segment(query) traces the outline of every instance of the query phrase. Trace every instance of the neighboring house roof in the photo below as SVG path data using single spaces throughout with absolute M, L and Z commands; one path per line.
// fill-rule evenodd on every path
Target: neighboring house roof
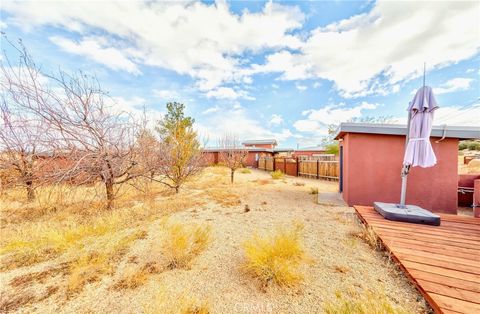
M 336 132 L 335 139 L 340 139 L 347 133 L 359 133 L 374 134 L 397 135 L 406 136 L 406 125 L 394 124 L 383 124 L 361 123 L 349 123 L 341 123 Z M 454 138 L 463 139 L 476 139 L 480 138 L 480 127 L 460 126 L 453 126 L 445 125 L 443 126 L 433 126 L 431 136 L 436 137 Z
M 258 151 L 259 152 L 273 152 L 273 149 L 262 148 L 252 147 L 241 146 L 241 147 L 230 148 L 218 147 L 211 147 L 203 148 L 202 150 L 205 152 L 218 152 L 222 151 L 239 150 L 246 150 L 252 152 Z
M 313 146 L 315 147 L 311 147 L 299 148 L 294 151 L 325 151 L 326 149 L 325 147 L 321 146 Z
M 260 144 L 258 145 L 265 144 L 277 145 L 277 141 L 274 139 L 266 139 L 262 140 L 247 140 L 241 143 L 244 145 L 253 145 Z

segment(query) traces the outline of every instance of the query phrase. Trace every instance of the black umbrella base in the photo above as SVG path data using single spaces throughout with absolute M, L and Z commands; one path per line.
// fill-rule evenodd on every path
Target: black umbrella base
M 374 207 L 377 212 L 381 214 L 384 218 L 388 220 L 404 222 L 422 224 L 437 226 L 440 226 L 441 221 L 438 215 L 434 214 L 429 211 L 417 206 L 413 205 L 406 205 L 405 208 L 401 208 L 399 204 L 376 202 L 374 202 Z

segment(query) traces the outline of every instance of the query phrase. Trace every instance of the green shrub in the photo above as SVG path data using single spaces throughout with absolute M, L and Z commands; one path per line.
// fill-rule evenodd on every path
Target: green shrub
M 282 179 L 284 177 L 284 173 L 280 170 L 275 170 L 275 171 L 270 173 L 272 178 L 276 180 L 278 179 Z
M 251 170 L 247 168 L 242 168 L 241 171 L 241 173 L 246 174 L 252 173 L 251 172 Z
M 471 150 L 475 150 L 480 151 L 480 142 L 476 141 L 461 141 L 459 144 L 459 150 L 464 150 L 466 149 Z
M 309 194 L 316 195 L 319 193 L 318 187 L 310 187 L 310 189 Z
M 475 150 L 480 151 L 480 142 L 471 142 L 469 143 L 468 144 L 468 149 L 471 150 Z

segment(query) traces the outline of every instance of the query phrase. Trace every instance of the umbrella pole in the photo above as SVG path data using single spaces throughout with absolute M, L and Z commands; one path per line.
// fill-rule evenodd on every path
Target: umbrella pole
M 410 166 L 411 165 L 403 165 L 401 175 L 402 179 L 401 188 L 401 192 L 399 208 L 406 208 L 405 201 L 406 203 L 406 199 L 407 177 L 409 172 Z M 409 109 L 408 116 L 406 139 L 405 152 L 406 150 L 408 145 L 411 120 L 411 112 Z M 423 89 L 424 87 L 423 93 L 425 93 L 425 88 L 426 68 L 426 64 L 424 61 L 423 82 Z
M 410 166 L 408 165 L 403 165 L 401 175 L 402 180 L 401 187 L 401 192 L 399 208 L 406 208 L 405 202 L 406 198 L 407 178 Z M 409 135 L 411 119 L 411 113 L 409 110 L 408 117 L 407 128 L 406 137 L 405 152 L 408 145 L 409 139 Z

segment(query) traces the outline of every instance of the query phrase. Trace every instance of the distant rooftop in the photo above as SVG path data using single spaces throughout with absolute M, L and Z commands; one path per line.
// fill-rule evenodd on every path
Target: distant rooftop
M 319 145 L 317 146 L 312 147 L 308 147 L 300 148 L 296 149 L 296 151 L 324 151 L 326 150 L 325 147 Z
M 246 140 L 243 142 L 241 143 L 244 145 L 253 145 L 260 144 L 258 145 L 265 144 L 277 145 L 277 141 L 274 139 L 264 139 L 262 140 Z
M 335 139 L 340 139 L 347 133 L 383 134 L 388 135 L 406 135 L 406 125 L 394 124 L 383 124 L 361 123 L 354 123 L 349 122 L 345 123 L 341 123 L 336 132 Z M 433 126 L 431 136 L 436 137 L 454 138 L 463 139 L 480 139 L 480 127 L 462 126 L 455 126 L 444 125 L 440 126 Z

